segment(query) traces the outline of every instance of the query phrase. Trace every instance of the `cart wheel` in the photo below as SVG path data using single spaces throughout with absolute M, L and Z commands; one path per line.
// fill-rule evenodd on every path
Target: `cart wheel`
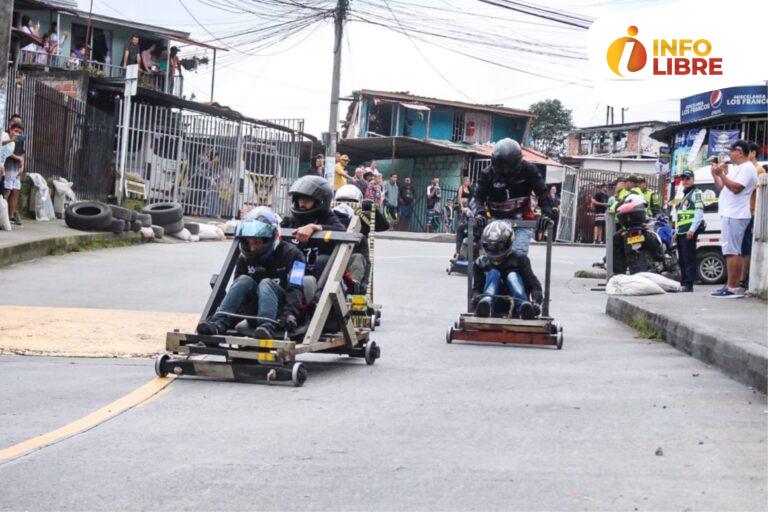
M 375 341 L 370 341 L 366 344 L 365 351 L 365 361 L 367 365 L 373 365 L 380 356 L 380 349 Z
M 449 275 L 450 275 L 451 272 L 450 267 L 447 267 L 446 270 L 446 274 Z
M 557 341 L 557 349 L 561 351 L 563 344 L 563 330 L 562 326 L 558 326 Z
M 380 326 L 381 318 L 381 311 L 379 310 L 375 310 L 376 322 L 376 326 Z
M 300 387 L 306 382 L 307 378 L 307 371 L 304 365 L 300 362 L 295 362 L 292 367 L 292 381 L 295 387 Z
M 168 372 L 163 368 L 164 363 L 170 360 L 170 356 L 167 354 L 161 354 L 156 357 L 154 366 L 155 372 L 157 376 L 162 378 L 167 376 Z
M 376 321 L 376 315 L 374 314 L 373 313 L 370 317 L 370 330 L 374 332 L 377 324 Z
M 451 344 L 452 342 L 452 337 L 454 329 L 453 328 L 449 328 L 447 331 L 446 336 L 446 343 Z

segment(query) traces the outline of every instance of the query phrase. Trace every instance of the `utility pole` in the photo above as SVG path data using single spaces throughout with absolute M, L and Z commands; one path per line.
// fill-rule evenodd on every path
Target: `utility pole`
M 349 3 L 349 0 L 337 0 L 337 4 L 334 14 L 335 37 L 334 46 L 334 56 L 329 123 L 329 140 L 326 147 L 325 170 L 325 178 L 333 184 L 334 174 L 338 123 L 338 113 L 341 65 L 342 42 L 343 28 Z
M 14 2 L 0 2 L 0 59 L 2 59 L 0 70 L 0 116 L 5 116 L 1 119 L 7 119 L 6 110 L 6 101 L 8 93 L 13 93 L 13 89 L 7 91 L 7 75 L 11 44 L 11 27 Z

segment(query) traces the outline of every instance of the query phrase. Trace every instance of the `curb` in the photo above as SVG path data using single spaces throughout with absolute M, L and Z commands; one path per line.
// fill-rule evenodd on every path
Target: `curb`
M 375 234 L 377 240 L 390 240 L 413 241 L 422 242 L 455 243 L 455 234 L 438 234 L 386 231 Z M 569 242 L 554 242 L 552 246 L 583 247 L 599 247 L 604 248 L 604 245 L 599 245 Z M 546 246 L 545 242 L 532 241 L 530 245 Z M 407 235 L 411 233 L 411 236 Z
M 751 343 L 740 343 L 734 339 L 727 339 L 701 325 L 674 320 L 663 315 L 636 305 L 620 297 L 609 295 L 606 307 L 606 314 L 628 325 L 636 318 L 640 318 L 652 328 L 661 331 L 665 342 L 686 353 L 706 363 L 717 367 L 731 378 L 765 393 L 768 386 L 768 354 L 766 350 L 760 350 Z
M 594 279 L 598 279 L 605 280 L 607 277 L 607 273 L 604 269 L 600 269 L 590 268 L 592 269 L 581 270 L 577 271 L 573 276 L 577 278 Z
M 129 244 L 136 244 L 141 243 L 141 234 L 133 232 L 126 232 L 116 235 L 110 232 L 98 232 L 88 233 L 84 232 L 84 234 L 55 237 L 23 243 L 7 247 L 0 248 L 0 268 L 17 263 L 47 256 L 59 250 L 66 252 L 71 252 L 95 242 L 112 241 L 116 240 L 125 241 Z

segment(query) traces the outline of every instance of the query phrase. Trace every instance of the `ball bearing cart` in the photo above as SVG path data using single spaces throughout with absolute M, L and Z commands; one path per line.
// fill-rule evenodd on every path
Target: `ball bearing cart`
M 510 307 L 510 314 L 502 317 L 478 317 L 473 314 L 471 302 L 473 291 L 473 270 L 474 258 L 473 244 L 468 244 L 468 313 L 461 314 L 457 322 L 447 331 L 446 342 L 450 344 L 456 341 L 482 343 L 524 345 L 551 346 L 561 349 L 563 344 L 563 327 L 549 315 L 551 264 L 553 229 L 551 222 L 547 230 L 546 256 L 543 300 L 540 318 L 528 320 L 510 317 L 514 308 Z M 537 221 L 510 220 L 512 227 L 529 227 L 536 228 Z M 475 224 L 474 218 L 469 220 L 467 238 L 472 241 Z M 495 299 L 505 301 L 511 306 L 514 302 L 514 297 L 496 295 Z
M 318 301 L 311 316 L 293 332 L 287 334 L 281 339 L 255 339 L 247 320 L 255 318 L 239 315 L 243 320 L 232 330 L 220 335 L 202 335 L 194 333 L 169 332 L 166 337 L 166 353 L 158 356 L 155 362 L 155 373 L 161 377 L 171 374 L 178 376 L 192 376 L 251 383 L 281 381 L 290 381 L 296 386 L 303 385 L 308 376 L 306 366 L 297 360 L 297 356 L 308 353 L 343 354 L 361 359 L 371 366 L 380 356 L 380 348 L 370 337 L 370 330 L 354 327 L 341 282 L 355 243 L 360 241 L 360 221 L 355 217 L 346 232 L 317 232 L 311 238 L 335 245 L 322 276 L 317 281 L 311 276 L 304 277 L 304 293 L 307 304 L 321 290 Z M 213 276 L 211 282 L 212 291 L 200 319 L 205 320 L 215 313 L 223 298 L 240 253 L 239 244 L 236 239 L 232 244 L 220 273 Z M 280 236 L 284 241 L 293 238 L 292 229 L 283 229 Z

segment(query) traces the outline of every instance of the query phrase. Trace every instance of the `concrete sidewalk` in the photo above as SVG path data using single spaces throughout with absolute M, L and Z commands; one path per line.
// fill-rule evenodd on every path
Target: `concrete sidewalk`
M 698 286 L 694 293 L 672 293 L 661 295 L 630 297 L 609 296 L 606 306 L 606 314 L 628 324 L 643 323 L 650 329 L 660 332 L 666 342 L 706 363 L 716 366 L 733 378 L 765 393 L 768 381 L 768 305 L 756 298 L 734 299 L 715 299 L 709 294 L 718 288 L 714 286 Z
M 140 234 L 133 232 L 126 232 L 116 236 L 110 232 L 88 232 L 71 229 L 66 226 L 63 220 L 44 222 L 25 220 L 23 226 L 14 226 L 12 231 L 0 231 L 0 267 L 61 252 L 71 252 L 92 244 L 98 242 L 102 243 L 119 241 L 128 244 L 141 242 Z

